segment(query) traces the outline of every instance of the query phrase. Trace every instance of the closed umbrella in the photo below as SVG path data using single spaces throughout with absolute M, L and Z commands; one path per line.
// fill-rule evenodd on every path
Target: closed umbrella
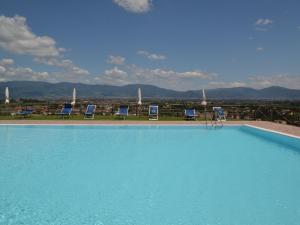
M 5 104 L 9 104 L 10 103 L 9 96 L 9 91 L 8 87 L 6 87 L 5 92 Z
M 206 90 L 202 89 L 202 100 L 201 105 L 206 106 L 207 104 L 207 102 L 206 99 L 207 101 L 206 96 L 205 91 Z
M 138 103 L 137 103 L 139 106 L 142 105 L 142 99 L 141 90 L 142 89 L 138 88 Z
M 71 104 L 74 106 L 76 102 L 76 88 L 74 88 L 73 91 L 73 98 Z
M 202 89 L 202 98 L 201 105 L 204 106 L 204 115 L 206 123 L 207 126 L 207 113 L 206 108 L 207 104 L 205 91 L 206 90 Z

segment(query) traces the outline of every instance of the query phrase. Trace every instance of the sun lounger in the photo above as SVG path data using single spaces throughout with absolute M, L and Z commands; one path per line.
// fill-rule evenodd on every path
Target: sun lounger
M 117 116 L 122 117 L 123 117 L 124 120 L 128 115 L 129 107 L 127 106 L 120 106 L 117 113 L 116 114 Z
M 22 116 L 25 117 L 31 115 L 33 112 L 33 110 L 31 106 L 27 106 L 23 108 L 22 109 L 22 110 L 17 112 L 16 115 Z
M 196 110 L 194 109 L 185 109 L 185 113 L 183 114 L 185 114 L 185 118 L 188 120 L 195 120 L 197 117 Z
M 150 105 L 149 108 L 149 120 L 158 120 L 158 105 Z
M 70 116 L 72 112 L 73 107 L 72 104 L 68 103 L 65 103 L 62 108 L 61 110 L 57 115 L 61 116 L 62 117 L 66 116 Z
M 85 115 L 84 119 L 94 119 L 94 117 L 96 109 L 96 105 L 88 105 L 86 109 Z
M 226 117 L 224 109 L 221 107 L 213 107 L 214 117 L 216 121 L 226 121 Z

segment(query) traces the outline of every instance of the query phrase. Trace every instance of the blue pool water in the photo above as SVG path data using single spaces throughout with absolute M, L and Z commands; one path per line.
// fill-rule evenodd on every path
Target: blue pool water
M 0 126 L 0 225 L 179 225 L 300 225 L 300 140 L 256 130 L 248 127 L 226 127 L 222 129 L 209 129 L 193 126 L 148 126 Z

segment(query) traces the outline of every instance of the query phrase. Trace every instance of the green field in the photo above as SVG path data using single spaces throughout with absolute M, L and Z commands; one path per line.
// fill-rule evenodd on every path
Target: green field
M 55 115 L 37 115 L 33 114 L 25 117 L 21 116 L 0 116 L 0 120 L 25 120 L 23 119 L 30 120 L 84 120 L 84 115 L 71 115 L 69 118 L 68 116 L 63 118 L 63 117 Z M 147 116 L 140 116 L 130 115 L 124 118 L 122 117 L 116 116 L 112 116 L 114 115 L 109 116 L 95 115 L 94 121 L 95 120 L 108 120 L 106 121 L 113 120 L 117 120 L 115 121 L 122 120 L 141 121 L 145 121 L 149 120 Z M 183 117 L 178 117 L 162 116 L 158 118 L 161 121 L 182 121 L 186 119 Z M 200 118 L 196 120 L 202 120 Z

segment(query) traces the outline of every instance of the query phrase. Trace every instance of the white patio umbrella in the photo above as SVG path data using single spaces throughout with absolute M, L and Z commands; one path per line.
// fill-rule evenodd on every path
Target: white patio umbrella
M 73 91 L 73 98 L 71 104 L 74 106 L 76 102 L 76 88 L 74 88 Z
M 207 102 L 206 99 L 207 101 L 206 96 L 205 91 L 206 90 L 202 89 L 202 100 L 201 105 L 206 106 L 207 104 Z
M 204 114 L 206 125 L 207 127 L 207 109 L 206 111 L 207 101 L 205 91 L 206 90 L 202 89 L 202 98 L 201 105 L 204 106 Z
M 141 90 L 142 89 L 138 88 L 138 103 L 137 103 L 139 106 L 142 105 L 142 99 Z
M 10 103 L 9 96 L 9 91 L 8 87 L 6 87 L 5 92 L 5 104 L 9 104 Z

